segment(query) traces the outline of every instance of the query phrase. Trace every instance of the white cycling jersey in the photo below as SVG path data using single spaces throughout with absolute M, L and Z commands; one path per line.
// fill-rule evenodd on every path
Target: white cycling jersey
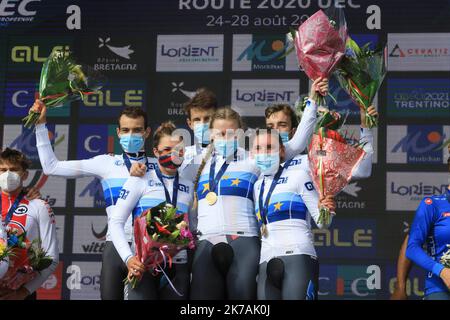
M 52 262 L 49 267 L 39 272 L 37 276 L 23 286 L 31 293 L 35 292 L 47 279 L 55 270 L 59 261 L 59 256 L 58 241 L 56 231 L 55 217 L 52 208 L 44 201 L 39 199 L 31 200 L 23 198 L 13 213 L 10 221 L 6 227 L 18 230 L 19 233 L 26 232 L 26 238 L 30 243 L 34 240 L 40 240 L 41 248 L 46 252 L 48 256 L 52 258 Z M 6 217 L 8 212 L 13 204 L 16 200 L 18 196 L 9 196 L 3 193 L 1 195 L 2 207 L 2 222 Z M 10 261 L 15 261 L 15 259 L 22 259 L 20 255 L 10 258 Z
M 318 207 L 319 197 L 317 192 L 314 188 L 310 174 L 302 165 L 307 159 L 307 155 L 300 155 L 291 159 L 288 167 L 284 169 L 280 176 L 271 196 L 268 203 L 266 216 L 268 222 L 267 227 L 267 236 L 262 235 L 262 245 L 261 250 L 260 263 L 266 262 L 275 257 L 296 254 L 304 254 L 312 256 L 317 256 L 314 247 L 310 221 L 312 217 L 319 228 L 326 227 L 317 223 L 319 216 L 319 211 Z M 263 207 L 275 175 L 267 176 L 262 175 L 255 184 L 254 192 L 255 206 L 255 213 L 260 227 L 262 225 L 259 200 L 262 182 L 264 181 L 264 192 L 262 200 Z
M 56 157 L 52 148 L 47 129 L 44 123 L 36 126 L 36 137 L 38 153 L 44 174 L 58 176 L 68 178 L 89 177 L 90 176 L 95 177 L 101 180 L 109 223 L 112 205 L 114 205 L 118 197 L 123 185 L 130 175 L 122 155 L 101 155 L 88 159 L 83 160 L 59 161 Z M 132 222 L 130 218 L 125 227 L 128 241 L 132 240 Z M 144 155 L 140 157 L 129 157 L 131 163 L 138 162 L 145 163 L 146 159 Z M 149 164 L 153 163 L 157 160 L 153 158 L 146 158 Z M 105 240 L 111 241 L 109 229 Z
M 260 173 L 259 169 L 254 162 L 243 149 L 238 149 L 236 157 L 229 165 L 214 190 L 210 190 L 209 175 L 213 158 L 216 163 L 214 170 L 216 176 L 225 161 L 223 157 L 213 154 L 202 170 L 197 188 L 198 206 L 196 217 L 197 223 L 197 228 L 200 233 L 200 239 L 211 239 L 223 235 L 248 236 L 258 236 L 259 232 L 254 213 L 253 187 Z M 317 105 L 309 99 L 300 124 L 294 136 L 285 146 L 287 157 L 294 157 L 304 150 L 315 126 Z M 196 157 L 181 173 L 185 179 L 194 181 L 204 153 Z M 206 197 L 209 191 L 214 191 L 218 197 L 217 202 L 212 205 L 208 204 Z

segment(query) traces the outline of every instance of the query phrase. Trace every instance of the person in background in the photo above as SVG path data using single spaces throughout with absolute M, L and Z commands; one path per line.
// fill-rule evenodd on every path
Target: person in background
M 217 99 L 215 94 L 210 90 L 204 87 L 197 89 L 196 93 L 185 105 L 185 111 L 187 115 L 187 119 L 186 120 L 189 127 L 194 133 L 194 144 L 190 146 L 185 146 L 184 161 L 180 169 L 183 170 L 194 158 L 196 156 L 203 153 L 210 142 L 209 129 L 209 123 L 217 107 Z

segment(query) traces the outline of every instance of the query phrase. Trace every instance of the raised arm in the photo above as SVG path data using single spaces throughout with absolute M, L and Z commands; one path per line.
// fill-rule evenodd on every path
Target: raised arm
M 355 169 L 352 174 L 352 180 L 364 179 L 371 176 L 373 159 L 374 150 L 373 149 L 373 134 L 372 130 L 365 125 L 365 110 L 360 110 L 361 123 L 360 142 L 364 144 L 363 148 L 366 153 L 363 159 Z M 372 105 L 368 109 L 368 113 L 373 116 L 379 116 L 376 110 Z
M 48 130 L 46 126 L 46 109 L 44 105 L 39 105 L 37 101 L 33 107 L 34 108 L 38 108 L 36 105 L 40 106 L 41 114 L 35 129 L 36 137 L 36 144 L 41 164 L 44 174 L 48 175 L 52 175 L 70 178 L 74 178 L 88 176 L 94 176 L 101 178 L 107 174 L 108 166 L 105 166 L 105 162 L 107 155 L 101 155 L 90 159 L 71 161 L 59 161 L 54 152 L 50 142 Z
M 285 144 L 286 154 L 286 158 L 290 159 L 304 151 L 306 148 L 309 140 L 313 133 L 316 121 L 317 115 L 317 105 L 315 101 L 315 96 L 321 92 L 324 94 L 328 91 L 328 79 L 321 80 L 323 79 L 317 78 L 312 85 L 307 103 L 299 125 L 296 130 L 294 136 Z

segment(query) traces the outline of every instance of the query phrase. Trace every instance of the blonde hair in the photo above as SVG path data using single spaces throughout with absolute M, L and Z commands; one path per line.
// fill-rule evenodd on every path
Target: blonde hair
M 214 120 L 232 120 L 236 121 L 238 128 L 241 129 L 244 127 L 244 124 L 241 117 L 239 113 L 234 110 L 228 106 L 224 106 L 226 107 L 221 107 L 216 110 L 211 119 L 210 124 L 210 129 L 212 129 L 214 124 Z M 208 145 L 206 153 L 202 160 L 195 178 L 194 181 L 194 196 L 193 209 L 197 208 L 198 204 L 198 198 L 197 193 L 198 183 L 202 172 L 208 161 L 211 157 L 214 147 L 213 143 L 212 142 Z

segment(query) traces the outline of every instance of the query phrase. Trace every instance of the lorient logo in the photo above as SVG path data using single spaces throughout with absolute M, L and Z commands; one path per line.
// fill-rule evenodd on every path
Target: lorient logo
M 157 62 L 156 71 L 162 71 L 223 71 L 223 35 L 159 35 L 157 42 Z
M 292 104 L 294 103 L 299 94 L 299 81 L 294 79 L 260 80 L 232 80 L 232 104 L 234 108 L 244 116 L 259 116 L 264 115 L 264 111 L 268 106 L 279 103 Z

